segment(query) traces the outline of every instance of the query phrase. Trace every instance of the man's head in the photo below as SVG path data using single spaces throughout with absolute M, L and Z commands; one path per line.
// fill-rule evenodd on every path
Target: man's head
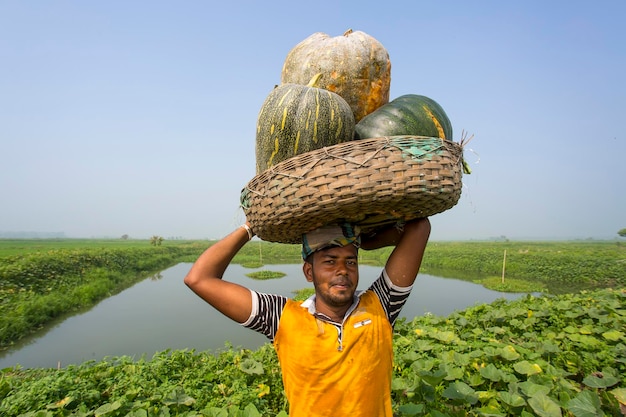
M 323 227 L 303 235 L 302 255 L 304 260 L 303 271 L 306 279 L 314 284 L 315 291 L 317 296 L 316 305 L 319 311 L 326 313 L 335 308 L 347 308 L 351 303 L 359 281 L 358 266 L 358 249 L 360 242 L 359 229 L 348 225 L 334 225 Z

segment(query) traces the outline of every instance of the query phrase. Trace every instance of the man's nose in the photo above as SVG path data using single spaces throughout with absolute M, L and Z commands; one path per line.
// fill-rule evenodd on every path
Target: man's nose
M 341 275 L 346 275 L 348 271 L 348 263 L 346 262 L 338 262 L 337 265 L 337 273 Z

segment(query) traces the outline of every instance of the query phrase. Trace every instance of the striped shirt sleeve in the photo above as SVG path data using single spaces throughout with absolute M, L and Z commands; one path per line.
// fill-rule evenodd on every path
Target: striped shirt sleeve
M 372 284 L 369 289 L 376 293 L 385 311 L 390 322 L 393 326 L 407 300 L 411 293 L 412 287 L 400 287 L 393 284 L 387 274 L 385 270 L 383 270 L 380 276 Z
M 278 325 L 282 311 L 287 301 L 287 297 L 274 294 L 259 293 L 255 291 L 251 290 L 252 296 L 252 311 L 248 320 L 241 325 L 245 327 L 258 332 L 264 335 L 273 341 L 278 328 Z

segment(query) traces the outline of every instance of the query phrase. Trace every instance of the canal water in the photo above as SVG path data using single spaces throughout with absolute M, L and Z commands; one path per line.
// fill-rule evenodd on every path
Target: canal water
M 182 263 L 144 280 L 116 295 L 104 300 L 86 312 L 65 319 L 21 342 L 9 350 L 0 353 L 0 369 L 17 366 L 25 368 L 62 367 L 87 361 L 124 356 L 150 359 L 154 354 L 165 350 L 192 349 L 199 351 L 224 349 L 229 342 L 232 346 L 254 349 L 267 342 L 266 338 L 224 317 L 203 301 L 184 285 L 183 280 L 192 264 Z M 480 285 L 461 280 L 420 274 L 401 316 L 411 318 L 429 313 L 442 316 L 481 303 L 489 303 L 499 298 L 515 299 L 525 295 L 502 293 L 489 290 Z M 259 269 L 251 269 L 232 264 L 226 272 L 225 279 L 242 284 L 260 292 L 271 292 L 293 297 L 293 291 L 313 286 L 304 279 L 300 264 L 269 265 Z M 380 273 L 381 267 L 360 265 L 360 289 L 365 289 Z M 253 280 L 244 275 L 257 270 L 283 271 L 287 276 L 279 279 Z

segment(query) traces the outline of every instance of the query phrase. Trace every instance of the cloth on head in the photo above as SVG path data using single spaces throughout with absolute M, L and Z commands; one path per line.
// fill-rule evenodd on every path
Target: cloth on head
M 358 226 L 354 226 L 348 223 L 344 223 L 336 225 L 326 225 L 302 235 L 302 258 L 305 259 L 310 255 L 316 251 L 330 247 L 337 246 L 341 247 L 353 244 L 358 248 L 360 244 L 360 230 Z

